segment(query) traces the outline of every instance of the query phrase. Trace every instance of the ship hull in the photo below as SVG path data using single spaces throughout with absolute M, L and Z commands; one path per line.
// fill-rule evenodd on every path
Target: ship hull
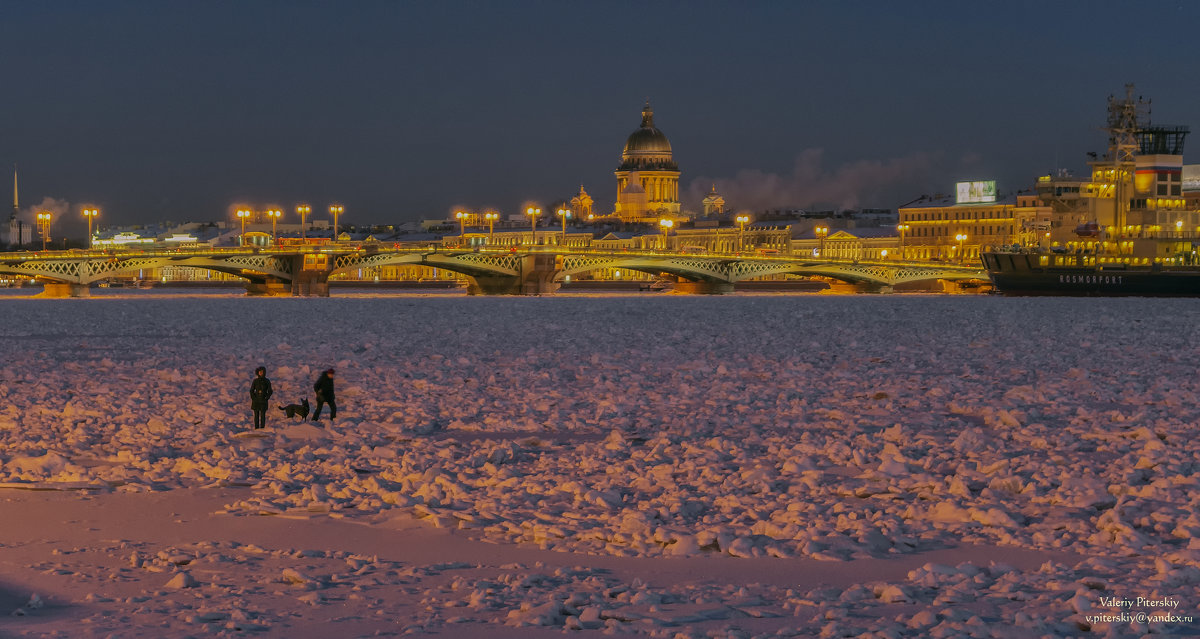
M 1200 267 L 1124 267 L 1120 268 L 1080 265 L 1041 265 L 1037 261 L 1041 256 L 1037 254 L 988 253 L 984 255 L 985 266 L 997 292 L 1011 296 L 1135 296 L 1158 297 L 1200 297 Z

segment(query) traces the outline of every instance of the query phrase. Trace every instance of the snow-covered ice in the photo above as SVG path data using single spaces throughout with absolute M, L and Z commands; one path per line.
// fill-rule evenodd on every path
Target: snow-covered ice
M 357 636 L 378 632 L 521 637 L 566 630 L 672 637 L 813 636 L 1128 636 L 1200 633 L 1198 622 L 1096 620 L 1121 613 L 1111 599 L 1177 600 L 1171 613 L 1196 618 L 1200 599 L 1200 375 L 1200 302 L 1192 300 L 1087 300 L 898 296 L 663 296 L 527 298 L 395 297 L 335 299 L 245 299 L 227 296 L 73 300 L 1 299 L 0 472 L 6 525 L 0 536 L 0 601 L 12 614 L 15 634 L 155 636 L 206 632 Z M 287 419 L 273 407 L 309 397 L 316 375 L 337 368 L 339 417 L 316 424 Z M 276 391 L 266 431 L 249 431 L 248 384 L 259 364 L 266 366 Z

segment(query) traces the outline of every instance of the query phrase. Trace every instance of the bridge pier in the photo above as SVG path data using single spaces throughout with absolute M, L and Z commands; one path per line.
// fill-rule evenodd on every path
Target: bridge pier
M 248 281 L 246 285 L 246 294 L 249 296 L 283 296 L 291 294 L 291 287 L 289 283 L 275 278 L 268 278 L 262 282 Z
M 329 297 L 328 273 L 324 271 L 300 270 L 294 276 L 290 285 L 290 294 L 294 296 L 304 296 Z
M 524 256 L 521 261 L 520 275 L 515 276 L 501 275 L 476 275 L 470 277 L 467 293 L 471 295 L 551 295 L 561 286 L 555 279 L 559 270 L 559 265 L 554 254 L 535 254 Z
M 65 282 L 44 282 L 44 287 L 43 292 L 35 296 L 42 298 L 85 298 L 90 297 L 90 286 L 86 284 L 80 284 Z
M 860 281 L 856 282 L 830 281 L 828 292 L 836 294 L 889 294 L 894 292 L 893 286 L 885 283 Z
M 734 283 L 728 282 L 700 280 L 695 281 L 679 278 L 675 286 L 675 292 L 680 293 L 689 294 L 712 295 L 729 294 L 734 292 L 735 287 Z
M 855 284 L 855 292 L 859 293 L 878 294 L 889 294 L 894 292 L 894 288 L 890 285 L 872 282 L 859 282 Z

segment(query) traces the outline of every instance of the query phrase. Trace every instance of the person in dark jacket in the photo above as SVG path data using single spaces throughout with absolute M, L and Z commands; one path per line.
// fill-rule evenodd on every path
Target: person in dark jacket
M 265 428 L 265 416 L 268 408 L 269 400 L 273 393 L 273 389 L 270 381 L 265 374 L 265 368 L 260 366 L 255 371 L 255 376 L 250 388 L 251 407 L 254 415 L 254 429 Z
M 336 418 L 337 408 L 334 387 L 334 380 L 335 372 L 332 368 L 324 371 L 315 383 L 314 388 L 316 396 L 316 407 L 312 421 L 318 421 L 324 404 L 329 404 L 329 416 L 331 420 Z

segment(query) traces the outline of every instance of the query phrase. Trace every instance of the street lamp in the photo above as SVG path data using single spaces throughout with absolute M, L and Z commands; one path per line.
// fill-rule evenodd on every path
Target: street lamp
M 905 240 L 905 234 L 910 228 L 910 226 L 906 224 L 900 224 L 896 227 L 899 233 L 900 247 L 900 259 L 902 260 L 906 259 Z
M 735 221 L 738 225 L 739 229 L 738 244 L 738 250 L 740 251 L 744 250 L 744 233 L 746 224 L 750 221 L 750 217 L 747 215 L 737 215 Z
M 88 220 L 88 248 L 92 248 L 92 236 L 93 218 L 98 215 L 99 211 L 95 208 L 82 208 L 82 215 Z
M 967 235 L 963 233 L 958 233 L 960 234 L 956 234 L 955 238 L 959 243 L 959 259 L 960 263 L 965 263 L 965 258 L 963 250 L 963 242 L 967 239 Z
M 311 213 L 311 207 L 306 204 L 301 204 L 296 207 L 296 211 L 301 218 L 301 226 L 302 238 L 306 239 L 306 218 L 309 213 Z
M 333 240 L 336 241 L 338 234 L 338 218 L 344 211 L 343 205 L 333 204 L 329 206 L 329 211 L 332 215 L 334 224 L 333 233 Z
M 465 241 L 465 221 L 469 214 L 463 211 L 457 211 L 454 216 L 459 220 L 460 226 L 460 244 Z
M 814 232 L 819 241 L 819 246 L 818 253 L 820 257 L 825 258 L 825 240 L 828 234 L 830 228 L 823 226 L 815 226 Z
M 532 230 L 531 245 L 536 243 L 536 227 L 537 219 L 542 212 L 540 208 L 534 207 L 528 207 L 526 213 L 531 219 L 531 232 Z
M 499 217 L 498 212 L 492 211 L 486 211 L 484 215 L 485 220 L 488 222 L 489 227 L 488 244 L 492 244 L 494 229 L 494 223 Z
M 674 225 L 674 221 L 670 219 L 660 219 L 659 223 L 663 238 L 662 243 L 664 251 L 667 249 L 667 237 L 671 229 Z
M 283 212 L 279 209 L 270 209 L 266 211 L 266 215 L 271 219 L 272 225 L 272 241 L 277 244 L 277 222 Z
M 564 246 L 566 243 L 566 227 L 567 219 L 571 217 L 571 211 L 568 209 L 559 209 L 556 214 L 562 219 L 562 239 L 560 242 L 560 246 Z
M 43 251 L 47 250 L 48 232 L 52 217 L 51 213 L 47 211 L 37 213 L 36 218 L 40 233 L 42 237 L 43 245 Z
M 245 209 L 239 209 L 236 214 L 241 223 L 241 234 L 239 238 L 239 245 L 245 245 L 245 228 L 247 219 L 252 215 L 252 211 Z

